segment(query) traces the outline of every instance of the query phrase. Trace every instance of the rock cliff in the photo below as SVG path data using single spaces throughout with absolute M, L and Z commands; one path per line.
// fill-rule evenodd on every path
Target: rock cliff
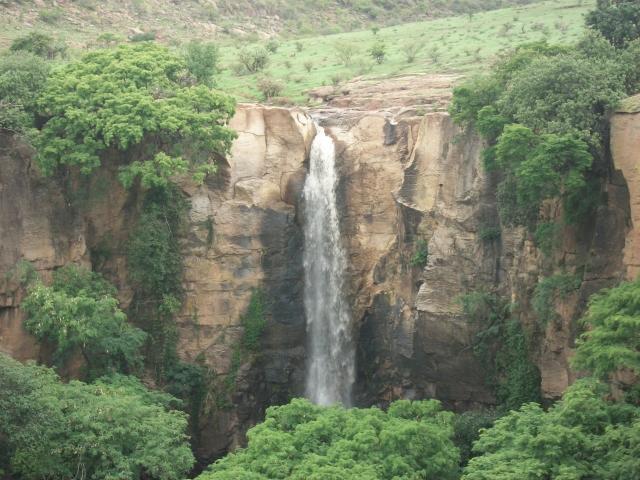
M 567 364 L 578 328 L 576 322 L 590 294 L 625 277 L 634 278 L 640 268 L 637 224 L 640 220 L 639 187 L 640 113 L 617 113 L 612 120 L 613 167 L 603 189 L 603 201 L 590 225 L 578 230 L 563 226 L 562 243 L 552 258 L 543 256 L 524 229 L 504 229 L 489 239 L 482 231 L 499 228 L 494 193 L 495 178 L 483 172 L 480 155 L 483 145 L 478 137 L 455 126 L 438 101 L 421 101 L 434 109 L 418 113 L 413 108 L 345 111 L 336 106 L 315 111 L 317 118 L 336 141 L 342 235 L 350 259 L 348 284 L 357 341 L 357 403 L 382 404 L 397 398 L 437 397 L 456 410 L 493 403 L 494 399 L 470 344 L 474 329 L 463 316 L 456 297 L 481 288 L 495 289 L 518 305 L 521 320 L 536 339 L 532 358 L 541 371 L 543 396 L 555 399 L 573 379 Z M 185 361 L 203 361 L 218 379 L 233 372 L 235 380 L 227 406 L 212 400 L 200 423 L 200 456 L 213 459 L 242 441 L 245 429 L 260 419 L 265 407 L 303 393 L 306 338 L 303 302 L 301 193 L 315 127 L 311 117 L 301 110 L 241 105 L 231 125 L 240 135 L 219 173 L 199 187 L 185 180 L 180 183 L 191 204 L 188 233 L 183 237 L 185 304 L 179 315 L 180 354 Z M 14 271 L 20 259 L 31 262 L 46 280 L 52 270 L 71 261 L 99 269 L 118 286 L 124 308 L 132 297 L 127 283 L 125 250 L 128 235 L 139 213 L 140 193 L 123 191 L 116 180 L 116 167 L 104 168 L 89 180 L 70 177 L 40 178 L 29 149 L 6 134 L 0 140 L 0 350 L 20 359 L 43 358 L 47 355 L 23 330 L 20 303 L 25 291 Z M 259 356 L 232 367 L 233 348 L 242 334 L 240 319 L 255 288 L 262 288 L 268 301 L 268 320 Z M 531 311 L 531 297 L 538 280 L 558 270 L 581 274 L 581 287 L 555 303 L 560 318 L 541 329 Z M 425 265 L 415 265 L 412 259 L 421 240 L 429 247 Z M 545 205 L 547 218 L 559 218 L 559 206 Z

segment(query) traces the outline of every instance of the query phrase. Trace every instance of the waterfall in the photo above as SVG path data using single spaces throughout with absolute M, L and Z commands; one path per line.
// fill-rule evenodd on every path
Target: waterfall
M 341 244 L 336 197 L 337 176 L 335 166 L 335 144 L 320 126 L 311 147 L 309 172 L 304 187 L 305 220 L 304 231 L 304 271 L 305 275 L 304 302 L 307 321 L 307 331 L 309 351 L 306 396 L 315 403 L 321 405 L 342 404 L 349 407 L 351 401 L 351 393 L 355 369 L 354 350 L 351 335 L 350 313 L 344 294 L 344 282 L 346 267 L 346 256 Z

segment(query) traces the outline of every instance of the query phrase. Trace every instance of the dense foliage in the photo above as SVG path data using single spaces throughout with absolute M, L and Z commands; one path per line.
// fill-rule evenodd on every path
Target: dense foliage
M 494 388 L 500 408 L 508 410 L 520 407 L 523 403 L 540 400 L 540 374 L 529 358 L 529 342 L 517 316 L 513 313 L 513 306 L 497 295 L 485 292 L 477 291 L 462 296 L 460 300 L 464 314 L 477 330 L 473 340 L 474 353 L 488 373 L 488 383 Z
M 125 186 L 130 186 L 137 177 L 145 187 L 164 186 L 171 175 L 191 170 L 197 180 L 202 181 L 205 175 L 215 170 L 215 155 L 228 153 L 235 134 L 226 125 L 234 110 L 234 101 L 230 97 L 214 91 L 205 85 L 183 86 L 185 67 L 182 59 L 165 48 L 152 43 L 145 43 L 92 52 L 52 74 L 39 100 L 40 113 L 45 119 L 37 144 L 39 165 L 44 173 L 51 174 L 61 165 L 76 166 L 84 173 L 89 173 L 101 164 L 101 157 L 108 151 L 123 152 L 139 146 L 135 153 L 135 161 L 122 167 L 121 180 Z
M 320 407 L 302 399 L 296 399 L 287 405 L 269 408 L 264 422 L 250 430 L 248 434 L 248 446 L 216 462 L 209 471 L 199 476 L 199 480 L 273 479 L 326 480 L 359 479 L 364 480 L 387 479 L 406 480 L 419 478 L 427 480 L 443 480 L 455 478 L 459 454 L 451 440 L 453 414 L 441 411 L 439 402 L 433 400 L 416 402 L 403 400 L 392 403 L 387 412 L 375 408 L 363 409 L 345 409 L 341 407 Z
M 61 382 L 52 370 L 30 364 L 23 365 L 0 353 L 0 469 L 19 478 L 63 480 L 74 478 L 87 478 L 102 480 L 151 478 L 167 480 L 182 479 L 194 463 L 185 432 L 187 422 L 185 414 L 171 409 L 176 400 L 167 395 L 147 390 L 140 382 L 133 378 L 120 376 L 106 377 L 90 385 L 75 381 L 65 384 Z
M 213 78 L 218 69 L 218 64 L 220 55 L 219 50 L 216 44 L 210 42 L 206 43 L 202 42 L 192 41 L 186 46 L 185 57 L 186 67 L 188 71 L 194 78 L 196 82 L 210 86 L 213 84 Z
M 614 373 L 622 369 L 630 370 L 636 375 L 640 375 L 640 279 L 633 282 L 623 283 L 615 288 L 602 291 L 590 298 L 588 313 L 583 319 L 583 323 L 587 328 L 587 332 L 583 334 L 578 344 L 574 361 L 575 368 L 591 372 L 598 378 L 607 379 Z
M 68 265 L 54 272 L 52 286 L 46 286 L 39 281 L 30 287 L 22 306 L 28 316 L 24 324 L 26 329 L 42 341 L 52 344 L 54 348 L 54 362 L 58 365 L 63 365 L 75 354 L 81 354 L 85 362 L 89 378 L 95 378 L 111 372 L 126 372 L 139 371 L 142 365 L 141 348 L 145 341 L 146 336 L 144 332 L 128 323 L 126 315 L 119 309 L 116 297 L 116 289 L 98 274 L 74 265 Z
M 578 344 L 574 363 L 575 367 L 592 373 L 601 379 L 610 382 L 610 387 L 595 378 L 586 378 L 577 382 L 566 391 L 562 399 L 546 412 L 539 404 L 529 403 L 499 419 L 492 428 L 482 431 L 473 449 L 478 456 L 471 459 L 462 480 L 540 479 L 544 478 L 565 479 L 630 480 L 640 477 L 640 409 L 637 394 L 621 396 L 615 392 L 622 386 L 631 391 L 638 377 L 630 378 L 627 385 L 622 385 L 614 374 L 624 370 L 640 374 L 640 281 L 634 281 L 599 293 L 591 298 L 588 311 L 583 320 L 589 329 Z
M 621 48 L 627 45 L 631 41 L 640 38 L 640 4 L 635 0 L 598 0 L 597 8 L 588 14 L 586 21 L 589 26 L 597 30 L 617 48 Z
M 38 32 L 32 31 L 24 36 L 16 38 L 11 44 L 9 51 L 19 53 L 28 52 L 40 57 L 51 60 L 59 56 L 65 56 L 67 46 L 62 42 L 56 40 L 51 36 Z
M 26 52 L 21 52 L 0 57 L 0 130 L 7 130 L 12 132 L 21 133 L 34 126 L 34 116 L 36 109 L 36 99 L 40 91 L 44 88 L 49 72 L 49 66 L 47 62 L 34 54 Z
M 173 317 L 182 306 L 182 278 L 183 260 L 180 250 L 179 237 L 183 230 L 185 215 L 188 205 L 179 189 L 169 182 L 166 186 L 153 188 L 147 191 L 138 223 L 130 235 L 127 251 L 127 262 L 130 280 L 135 289 L 135 293 L 130 309 L 130 314 L 136 323 L 149 334 L 146 350 L 146 362 L 154 371 L 157 380 L 163 380 L 169 371 L 177 362 L 177 331 Z
M 562 400 L 545 412 L 540 405 L 529 403 L 497 420 L 493 427 L 481 433 L 480 437 L 473 450 L 480 455 L 471 459 L 462 478 L 466 480 L 558 479 L 629 480 L 640 477 L 640 409 L 631 405 L 604 400 L 605 389 L 599 383 L 589 380 L 579 381 L 567 390 Z
M 500 61 L 491 75 L 472 80 L 455 89 L 450 111 L 456 123 L 475 126 L 491 145 L 483 154 L 488 169 L 499 170 L 501 178 L 497 193 L 501 221 L 505 225 L 526 225 L 534 229 L 541 203 L 547 199 L 562 198 L 564 205 L 565 221 L 571 223 L 583 220 L 598 201 L 600 188 L 596 180 L 597 173 L 605 168 L 605 141 L 607 137 L 608 114 L 620 99 L 637 88 L 637 67 L 627 57 L 636 55 L 634 45 L 623 51 L 617 51 L 602 37 L 591 34 L 574 47 L 561 47 L 538 43 L 521 46 Z

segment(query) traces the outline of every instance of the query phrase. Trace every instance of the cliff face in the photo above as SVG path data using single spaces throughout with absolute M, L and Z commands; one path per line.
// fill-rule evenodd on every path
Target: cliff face
M 572 380 L 567 364 L 578 328 L 576 322 L 590 294 L 625 277 L 633 278 L 640 269 L 637 223 L 640 219 L 640 158 L 640 114 L 619 113 L 611 121 L 614 170 L 604 188 L 603 201 L 590 225 L 579 231 L 565 226 L 554 258 L 547 258 L 536 249 L 529 233 L 521 229 L 502 229 L 498 239 L 482 233 L 499 225 L 493 192 L 496 179 L 485 174 L 480 163 L 481 140 L 453 125 L 446 113 L 436 111 L 420 116 L 403 116 L 402 112 L 333 111 L 323 111 L 321 123 L 336 141 L 342 235 L 350 258 L 348 284 L 357 341 L 357 403 L 382 404 L 397 398 L 437 397 L 453 408 L 463 409 L 494 402 L 483 372 L 470 347 L 474 329 L 462 314 L 456 297 L 477 289 L 494 289 L 518 305 L 521 321 L 535 338 L 533 359 L 540 369 L 544 397 L 556 398 Z M 180 338 L 179 351 L 184 361 L 204 361 L 219 379 L 231 373 L 236 378 L 225 406 L 211 398 L 200 422 L 201 457 L 216 458 L 242 440 L 244 431 L 261 417 L 265 407 L 303 393 L 306 339 L 303 300 L 301 193 L 315 127 L 310 117 L 301 111 L 248 105 L 240 107 L 231 125 L 240 135 L 225 166 L 202 186 L 180 182 L 191 203 L 188 232 L 183 241 L 185 303 L 178 319 Z M 116 179 L 116 167 L 101 170 L 89 180 L 73 178 L 42 179 L 37 175 L 30 151 L 9 136 L 3 136 L 0 167 L 0 350 L 22 360 L 47 356 L 23 330 L 19 305 L 25 291 L 13 269 L 20 259 L 30 261 L 46 280 L 53 269 L 72 261 L 99 269 L 119 287 L 124 308 L 131 298 L 126 269 L 126 243 L 139 211 L 140 193 L 123 191 Z M 531 295 L 540 278 L 561 270 L 582 275 L 582 287 L 554 303 L 559 319 L 540 328 L 531 307 Z M 242 336 L 241 317 L 255 288 L 262 288 L 268 303 L 267 322 L 259 357 L 244 359 L 239 367 L 231 365 L 235 346 Z M 411 261 L 421 240 L 429 246 L 425 266 Z M 548 204 L 545 214 L 549 219 L 560 218 L 559 206 Z

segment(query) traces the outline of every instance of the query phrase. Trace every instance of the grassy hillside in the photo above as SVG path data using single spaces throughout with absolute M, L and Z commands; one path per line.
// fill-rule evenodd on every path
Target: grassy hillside
M 46 2 L 0 0 L 0 47 L 7 47 L 14 38 L 34 30 L 45 32 L 67 43 L 72 57 L 100 45 L 96 38 L 108 31 L 124 42 L 135 33 L 155 32 L 157 41 L 181 48 L 191 39 L 213 41 L 220 46 L 220 71 L 217 76 L 217 86 L 245 101 L 264 100 L 257 83 L 266 78 L 284 88 L 276 95 L 296 103 L 306 102 L 306 90 L 323 85 L 336 85 L 358 76 L 376 77 L 408 73 L 474 73 L 486 68 L 500 53 L 521 43 L 545 39 L 551 42 L 570 42 L 578 38 L 584 28 L 584 14 L 594 6 L 596 0 L 550 0 L 532 3 L 527 0 L 411 0 L 392 2 L 385 0 L 319 0 L 315 2 L 304 0 L 221 0 L 217 2 L 198 1 L 138 0 L 127 2 L 84 0 L 58 2 L 55 7 Z M 380 28 L 376 26 L 351 32 L 315 35 L 285 34 L 281 30 L 291 18 L 304 22 L 316 20 L 313 29 L 334 18 L 333 28 L 341 29 L 338 19 L 361 18 L 361 24 L 376 23 L 364 11 L 376 4 L 387 13 L 375 13 L 376 22 L 397 21 L 414 12 L 414 16 L 443 15 L 462 9 L 465 14 Z M 243 51 L 263 48 L 271 45 L 266 67 L 255 73 L 240 72 L 237 61 Z M 384 58 L 378 63 L 369 53 L 374 45 L 384 45 Z M 496 10 L 473 13 L 477 9 L 503 4 L 522 4 Z M 305 31 L 299 24 L 290 27 Z M 299 8 L 297 16 L 292 8 Z
M 321 85 L 332 85 L 359 75 L 376 76 L 419 72 L 472 74 L 483 70 L 503 51 L 522 43 L 546 39 L 550 42 L 570 42 L 576 40 L 584 30 L 584 14 L 594 7 L 595 0 L 579 2 L 575 0 L 551 0 L 531 5 L 422 22 L 410 23 L 381 29 L 376 33 L 370 30 L 314 37 L 283 42 L 271 56 L 265 71 L 250 75 L 236 75 L 233 66 L 244 46 L 238 44 L 222 49 L 224 69 L 219 76 L 219 87 L 243 99 L 261 99 L 255 85 L 261 77 L 268 76 L 281 81 L 285 86 L 282 95 L 296 101 L 303 101 L 307 89 Z M 380 65 L 370 56 L 369 51 L 378 42 L 384 42 L 387 54 Z M 338 51 L 344 45 L 349 45 L 355 50 L 350 61 L 341 62 Z M 413 61 L 408 61 L 407 54 L 412 47 L 418 49 Z
M 508 6 L 528 4 L 538 0 L 287 0 L 86 0 L 0 0 L 0 42 L 4 43 L 18 32 L 30 27 L 59 33 L 79 45 L 91 42 L 100 33 L 106 31 L 127 35 L 136 30 L 155 30 L 162 37 L 175 40 L 206 35 L 221 37 L 244 37 L 254 35 L 292 34 L 301 35 L 337 33 L 367 28 L 373 25 L 381 26 L 495 9 Z

